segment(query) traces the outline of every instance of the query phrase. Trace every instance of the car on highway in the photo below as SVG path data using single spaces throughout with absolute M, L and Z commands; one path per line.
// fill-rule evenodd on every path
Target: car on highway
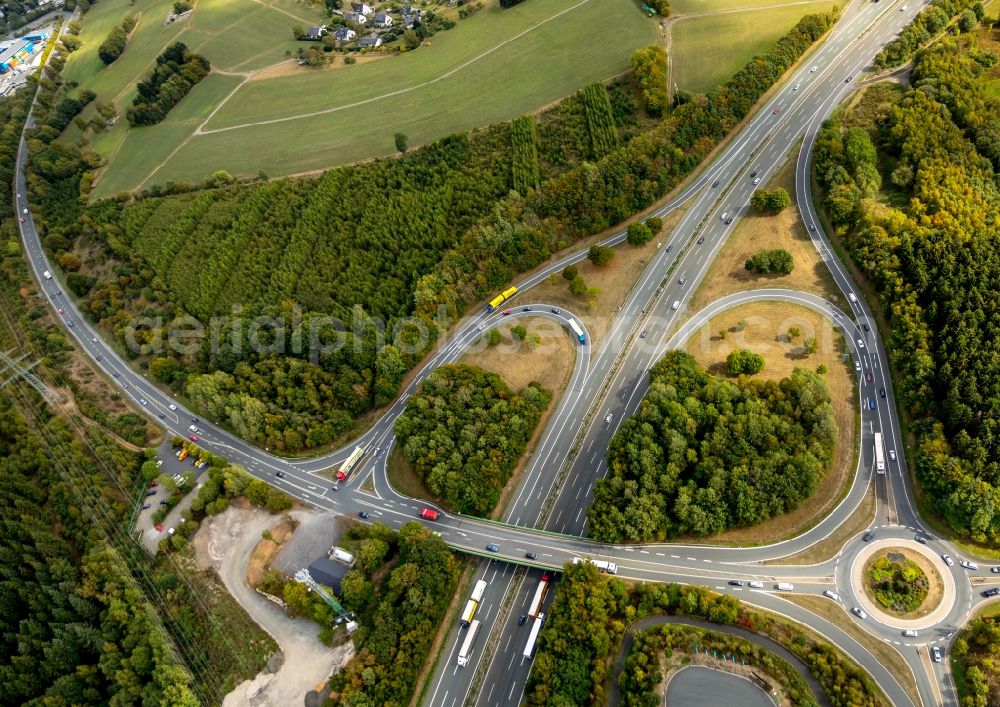
M 813 232 L 815 232 L 815 226 L 814 224 L 810 224 L 809 226 L 809 230 Z
M 25 223 L 25 220 L 23 216 L 22 216 L 18 218 L 21 224 Z
M 948 567 L 955 565 L 954 564 L 954 562 L 952 558 L 947 554 L 940 555 Z
M 824 590 L 823 595 L 835 601 L 839 601 L 840 599 L 839 594 L 831 590 Z
M 529 552 L 525 553 L 525 558 L 528 559 L 533 560 L 537 560 L 537 554 L 533 552 Z
M 674 301 L 671 308 L 673 309 L 671 310 L 676 310 L 679 308 L 680 304 L 680 302 L 678 301 Z
M 148 405 L 148 403 L 144 398 L 140 398 L 140 403 L 144 406 Z
M 799 89 L 800 85 L 801 84 L 797 83 L 793 86 L 793 91 L 797 91 Z
M 733 218 L 731 217 L 727 219 L 726 220 L 725 222 L 727 225 L 732 223 L 733 222 Z
M 518 620 L 518 626 L 521 626 L 525 624 L 527 620 L 527 615 L 520 615 L 519 619 Z
M 794 586 L 792 583 L 780 582 L 775 585 L 775 589 L 782 591 L 794 591 Z
M 990 568 L 992 573 L 1000 574 L 1000 566 L 995 566 Z
M 685 284 L 686 280 L 686 274 L 682 274 L 678 279 L 678 283 L 682 285 Z
M 281 471 L 279 471 L 275 474 L 277 478 L 285 478 L 286 476 L 285 472 Z
M 332 486 L 331 484 L 330 490 L 335 491 L 339 491 L 339 486 L 335 484 L 333 484 Z
M 643 330 L 640 334 L 640 338 L 646 338 L 648 334 L 648 332 L 647 330 Z
M 370 515 L 368 513 L 364 511 L 360 511 L 358 514 L 359 517 L 363 519 L 367 519 Z
M 176 411 L 177 410 L 177 406 L 175 404 L 171 404 L 167 407 L 172 411 Z
M 505 310 L 502 312 L 502 316 L 508 316 L 511 314 L 511 310 L 507 309 L 509 310 Z
M 561 310 L 558 308 L 552 308 L 551 311 L 551 313 L 556 314 L 558 314 L 557 315 L 561 313 Z
M 873 377 L 872 372 L 868 371 L 864 374 L 867 382 L 871 382 L 873 381 Z
M 865 620 L 867 617 L 867 613 L 861 608 L 857 606 L 852 607 L 852 612 L 860 618 Z
M 713 182 L 712 187 L 715 188 L 719 186 L 720 182 L 719 180 L 715 180 L 717 181 Z
M 869 332 L 870 330 L 869 326 L 867 323 L 863 323 L 862 325 L 863 329 L 865 332 Z
M 58 308 L 57 311 L 60 315 L 64 314 L 64 310 L 62 308 Z
M 703 244 L 705 240 L 705 238 L 706 237 L 702 236 L 698 238 L 697 243 L 698 244 Z
M 612 420 L 612 413 L 609 412 L 606 416 L 605 419 L 606 424 L 610 424 Z
M 903 630 L 902 635 L 906 637 L 916 637 L 918 636 L 918 632 L 916 630 L 912 629 L 905 629 L 907 630 Z
M 877 408 L 877 404 L 876 400 L 872 398 L 868 400 L 868 406 L 870 410 L 874 410 Z
M 500 551 L 500 547 L 498 545 L 491 543 L 486 546 L 486 550 L 490 552 L 494 552 L 495 553 Z
M 112 373 L 112 374 L 114 378 L 117 378 L 121 375 L 116 371 Z
M 523 311 L 528 311 L 528 312 L 532 311 L 532 308 L 529 306 L 525 306 L 523 309 Z
M 885 388 L 879 388 L 879 396 L 883 399 L 887 397 L 886 391 Z
M 977 563 L 966 560 L 960 561 L 960 566 L 968 570 L 978 570 L 979 568 Z
M 845 79 L 845 83 L 850 83 L 853 78 L 853 76 L 849 76 Z
M 728 212 L 723 212 L 720 218 L 720 220 L 724 220 L 723 221 L 729 216 Z
M 779 107 L 776 107 L 771 113 L 776 115 L 780 113 L 781 109 L 780 105 Z
M 891 461 L 896 461 L 897 459 L 896 452 L 894 449 L 890 449 L 889 452 L 889 457 Z
M 763 583 L 759 581 L 751 581 L 748 583 L 750 588 L 763 589 Z
M 753 184 L 757 186 L 760 182 L 760 178 L 758 177 L 753 180 Z
M 432 509 L 428 508 L 424 508 L 420 510 L 418 515 L 422 518 L 427 520 L 436 521 L 438 517 L 438 512 Z
M 927 544 L 929 540 L 929 538 L 921 534 L 917 534 L 914 538 L 915 541 L 921 544 Z
M 862 538 L 864 542 L 868 542 L 874 538 L 874 534 L 872 531 L 869 531 L 865 532 Z
M 732 580 L 729 580 L 728 584 L 732 586 L 740 587 L 744 587 L 744 582 L 741 580 L 736 579 Z
M 189 431 L 193 433 L 197 433 L 199 431 L 197 427 L 194 425 L 190 425 L 188 429 Z
M 68 319 L 68 326 L 71 328 L 75 327 L 74 326 L 74 322 L 71 318 L 69 321 Z
M 934 662 L 938 663 L 942 663 L 942 652 L 941 648 L 937 646 L 932 646 L 932 657 Z
M 756 177 L 758 173 L 757 171 L 753 171 L 752 173 L 751 171 L 750 177 L 752 178 Z
M 861 371 L 862 369 L 862 367 L 860 361 L 855 361 L 855 367 L 857 371 Z
M 1000 588 L 994 587 L 981 592 L 982 597 L 986 598 L 990 598 L 995 596 L 1000 595 Z
M 810 69 L 810 73 L 813 73 L 817 71 L 818 67 L 819 66 L 814 66 Z
M 673 246 L 672 244 L 667 246 L 666 251 L 668 253 L 672 251 Z
M 189 439 L 194 442 L 195 442 L 199 441 L 199 437 L 196 435 L 193 434 L 189 436 Z
M 380 446 L 376 446 L 373 453 L 373 456 L 378 456 L 381 450 Z
M 864 349 L 865 347 L 864 341 L 861 339 L 857 339 L 857 344 L 860 349 Z

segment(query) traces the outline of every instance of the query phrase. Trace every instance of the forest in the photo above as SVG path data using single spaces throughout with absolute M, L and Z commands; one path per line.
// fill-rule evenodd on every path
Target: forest
M 752 525 L 795 508 L 811 495 L 831 464 L 837 432 L 828 386 L 816 372 L 796 368 L 791 377 L 779 381 L 727 380 L 705 373 L 690 354 L 673 350 L 650 370 L 650 387 L 636 415 L 626 420 L 611 442 L 608 452 L 609 475 L 595 484 L 593 504 L 588 512 L 591 537 L 606 542 L 658 542 L 679 535 L 707 536 L 730 528 Z
M 357 652 L 344 668 L 333 676 L 330 683 L 331 697 L 338 704 L 353 706 L 409 704 L 446 610 L 457 589 L 462 566 L 442 540 L 420 523 L 411 522 L 402 526 L 398 534 L 383 524 L 354 527 L 345 534 L 345 545 L 356 553 L 357 565 L 342 581 L 344 607 L 357 612 L 360 628 L 351 636 Z
M 555 588 L 556 593 L 537 643 L 537 651 L 525 693 L 527 704 L 533 706 L 608 705 L 610 679 L 620 679 L 609 672 L 628 626 L 646 617 L 654 615 L 677 615 L 703 619 L 719 625 L 733 624 L 771 637 L 802 660 L 822 687 L 832 707 L 888 707 L 888 702 L 877 686 L 860 667 L 833 647 L 795 624 L 772 614 L 751 608 L 730 595 L 721 595 L 699 586 L 647 583 L 628 585 L 616 578 L 604 575 L 591 563 L 567 564 Z M 623 696 L 644 693 L 644 687 L 633 672 L 620 680 Z
M 897 379 L 897 403 L 908 419 L 917 444 L 913 459 L 925 502 L 957 532 L 978 543 L 1000 543 L 1000 361 L 995 354 L 1000 345 L 1000 311 L 996 295 L 1000 287 L 1000 259 L 994 238 L 1000 227 L 996 168 L 1000 161 L 1000 105 L 985 84 L 981 52 L 971 40 L 947 38 L 917 55 L 911 76 L 913 87 L 895 102 L 882 104 L 869 121 L 830 120 L 818 138 L 814 164 L 817 179 L 825 191 L 824 205 L 855 262 L 872 282 L 889 325 L 887 345 Z
M 611 146 L 604 96 L 579 93 L 536 115 L 539 189 L 531 189 L 530 126 L 518 126 L 517 186 L 528 194 L 515 192 L 512 126 L 504 124 L 450 137 L 400 157 L 331 170 L 320 177 L 237 183 L 223 171 L 203 185 L 168 184 L 143 194 L 89 204 L 83 201 L 100 163 L 95 154 L 54 141 L 44 127 L 32 134 L 30 190 L 45 248 L 62 266 L 88 317 L 124 345 L 141 369 L 189 398 L 198 411 L 269 449 L 292 453 L 331 444 L 351 430 L 355 418 L 395 397 L 401 377 L 420 360 L 442 331 L 473 304 L 578 239 L 615 224 L 667 193 L 739 122 L 756 100 L 833 22 L 835 15 L 811 15 L 702 102 L 690 101 L 658 123 L 639 111 L 635 88 L 627 78 L 611 82 L 605 89 L 620 144 L 598 160 L 591 151 Z M 191 326 L 191 316 L 217 333 L 179 351 L 163 345 L 172 330 Z
M 493 510 L 507 481 L 525 449 L 551 399 L 551 393 L 533 382 L 516 395 L 498 375 L 473 366 L 457 364 L 438 367 L 407 400 L 406 410 L 396 421 L 395 430 L 405 458 L 432 492 L 443 499 L 448 508 L 460 513 L 485 516 Z
M 971 9 L 976 21 L 983 21 L 985 14 L 983 3 L 978 0 L 932 0 L 896 38 L 882 49 L 873 62 L 878 67 L 896 67 L 908 62 L 919 48 L 948 25 L 952 18 L 964 10 Z
M 952 653 L 959 667 L 956 671 L 956 680 L 962 707 L 988 707 L 1000 702 L 1000 638 L 1000 624 L 995 616 L 988 616 L 975 617 L 953 642 Z

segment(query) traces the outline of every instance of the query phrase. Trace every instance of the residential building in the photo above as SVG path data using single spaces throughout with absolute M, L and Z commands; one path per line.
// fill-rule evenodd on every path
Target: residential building
M 364 15 L 369 15 L 373 13 L 374 9 L 366 3 L 352 3 L 352 8 L 353 12 Z
M 346 22 L 353 23 L 360 25 L 364 25 L 367 21 L 367 17 L 362 14 L 354 12 L 344 14 L 344 19 Z
M 305 39 L 316 41 L 320 41 L 328 32 L 326 25 L 311 26 L 305 35 Z
M 382 12 L 374 14 L 373 22 L 373 26 L 383 28 L 387 28 L 391 26 L 393 22 L 392 17 L 388 13 Z
M 382 45 L 382 38 L 373 33 L 368 36 L 363 38 L 358 41 L 358 46 L 364 48 L 376 48 Z
M 346 41 L 352 41 L 356 36 L 356 31 L 346 27 L 340 27 L 333 34 L 335 40 L 343 42 Z

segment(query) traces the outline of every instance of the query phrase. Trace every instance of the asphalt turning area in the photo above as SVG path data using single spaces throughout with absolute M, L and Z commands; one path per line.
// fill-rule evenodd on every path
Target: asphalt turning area
M 760 687 L 744 677 L 711 668 L 699 666 L 686 666 L 672 675 L 666 684 L 665 703 L 668 707 L 674 705 L 681 707 L 716 707 L 720 705 L 740 705 L 740 707 L 773 707 L 774 702 Z

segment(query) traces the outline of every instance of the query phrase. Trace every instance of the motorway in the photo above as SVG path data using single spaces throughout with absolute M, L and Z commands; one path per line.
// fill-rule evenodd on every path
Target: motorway
M 520 701 L 532 662 L 522 656 L 528 626 L 518 626 L 541 572 L 580 556 L 613 560 L 624 578 L 704 584 L 802 622 L 828 638 L 867 669 L 895 705 L 914 704 L 896 676 L 843 628 L 848 620 L 894 648 L 912 668 L 922 705 L 958 704 L 946 665 L 928 661 L 927 645 L 947 643 L 979 601 L 968 575 L 986 582 L 988 568 L 972 572 L 938 563 L 955 585 L 945 612 L 919 626 L 919 638 L 903 642 L 899 626 L 875 618 L 859 619 L 848 610 L 858 602 L 848 567 L 866 545 L 859 537 L 829 551 L 833 558 L 816 566 L 765 564 L 824 541 L 857 507 L 872 482 L 878 490 L 876 541 L 909 541 L 924 528 L 914 506 L 884 348 L 863 297 L 849 298 L 855 287 L 826 240 L 811 200 L 808 159 L 821 121 L 855 88 L 854 79 L 886 42 L 923 7 L 921 3 L 906 5 L 853 2 L 825 41 L 807 55 L 703 171 L 657 212 L 660 216 L 685 205 L 685 213 L 667 241 L 650 260 L 599 346 L 579 345 L 571 380 L 522 475 L 500 523 L 442 513 L 436 528 L 450 547 L 482 556 L 475 577 L 490 583 L 477 616 L 484 625 L 469 666 L 458 669 L 455 658 L 462 635 L 457 626 L 450 631 L 426 694 L 428 705 L 515 704 Z M 737 548 L 671 544 L 608 546 L 584 539 L 593 484 L 606 474 L 605 449 L 622 422 L 637 409 L 648 384 L 646 371 L 666 350 L 680 347 L 707 318 L 730 307 L 757 301 L 790 301 L 824 313 L 843 334 L 860 366 L 858 396 L 863 433 L 856 477 L 848 495 L 826 519 L 796 538 L 769 546 Z M 385 464 L 394 443 L 393 423 L 423 379 L 439 365 L 458 360 L 491 327 L 507 318 L 478 312 L 456 325 L 385 414 L 355 442 L 330 454 L 295 461 L 279 458 L 212 424 L 198 420 L 200 444 L 304 502 L 350 515 L 362 510 L 393 527 L 412 520 L 425 503 L 397 494 L 389 485 Z M 688 312 L 687 303 L 740 216 L 746 213 L 757 178 L 764 185 L 800 139 L 795 185 L 802 217 L 844 297 L 842 302 L 829 302 L 811 294 L 784 290 L 754 290 L 718 300 L 701 312 Z M 89 325 L 57 279 L 44 279 L 42 273 L 55 272 L 43 251 L 26 198 L 24 139 L 17 156 L 16 197 L 25 251 L 44 294 L 81 349 L 132 400 L 170 433 L 186 437 L 195 415 L 133 369 Z M 576 315 L 531 300 L 531 287 L 587 255 L 581 249 L 519 281 L 519 299 L 508 318 L 545 317 L 564 325 Z M 793 581 L 797 593 L 837 592 L 844 613 L 838 626 L 787 600 L 773 585 Z M 359 472 L 336 492 L 320 473 L 332 470 L 358 444 L 382 450 L 366 457 Z M 873 475 L 873 434 L 879 432 L 899 455 L 885 475 Z M 761 580 L 765 588 L 752 591 L 726 584 L 730 579 Z M 960 555 L 944 541 L 932 538 L 928 546 L 936 554 Z M 625 240 L 621 232 L 604 241 L 614 246 Z M 501 546 L 495 555 L 484 550 L 490 542 Z M 863 404 L 869 397 L 878 400 L 875 411 Z M 370 479 L 374 493 L 359 490 Z M 885 401 L 877 396 L 878 387 L 888 391 Z M 538 553 L 535 561 L 524 560 L 528 551 Z

